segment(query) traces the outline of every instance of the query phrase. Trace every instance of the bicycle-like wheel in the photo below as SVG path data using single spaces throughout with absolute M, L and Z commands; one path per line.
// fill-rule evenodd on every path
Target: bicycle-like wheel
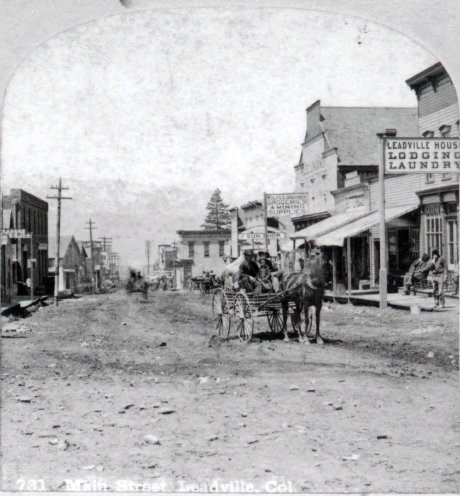
M 219 336 L 225 339 L 227 339 L 229 335 L 231 326 L 231 319 L 230 308 L 229 303 L 224 291 L 221 289 L 217 289 L 213 296 L 212 305 L 213 321 Z
M 254 321 L 250 304 L 246 294 L 242 293 L 237 293 L 235 301 L 235 318 L 238 336 L 241 341 L 249 342 L 252 337 L 253 332 L 254 328 Z
M 269 326 L 272 332 L 277 334 L 282 332 L 283 323 L 282 314 L 281 310 L 277 308 L 270 309 L 270 311 L 267 315 L 267 318 Z

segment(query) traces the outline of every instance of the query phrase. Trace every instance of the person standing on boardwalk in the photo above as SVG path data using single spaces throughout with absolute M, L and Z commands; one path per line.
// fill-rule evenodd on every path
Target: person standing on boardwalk
M 432 250 L 432 260 L 434 264 L 434 267 L 432 271 L 433 281 L 433 295 L 435 303 L 435 308 L 441 307 L 444 308 L 445 304 L 445 283 L 447 275 L 447 267 L 446 263 L 445 258 L 440 255 L 439 250 L 436 248 Z

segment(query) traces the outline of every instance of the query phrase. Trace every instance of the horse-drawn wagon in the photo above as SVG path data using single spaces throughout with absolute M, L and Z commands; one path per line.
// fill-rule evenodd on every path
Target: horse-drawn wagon
M 138 272 L 137 276 L 133 270 L 131 273 L 126 285 L 126 291 L 130 297 L 133 293 L 141 293 L 146 301 L 148 297 L 149 284 Z
M 226 339 L 231 335 L 232 322 L 236 329 L 236 333 L 240 340 L 249 342 L 253 335 L 256 318 L 266 317 L 270 330 L 275 334 L 280 334 L 283 330 L 282 298 L 284 294 L 273 293 L 249 294 L 243 291 L 231 291 L 220 288 L 214 292 L 212 304 L 213 321 L 219 336 Z M 296 306 L 294 301 L 287 302 L 287 313 L 290 317 L 293 329 L 300 334 L 301 330 L 300 326 L 305 326 L 305 319 L 304 312 L 296 310 Z

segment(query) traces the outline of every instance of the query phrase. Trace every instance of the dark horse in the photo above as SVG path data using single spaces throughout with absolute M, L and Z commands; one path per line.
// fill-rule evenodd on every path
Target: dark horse
M 133 293 L 142 293 L 145 299 L 147 300 L 148 294 L 149 285 L 145 279 L 141 275 L 138 271 L 137 276 L 135 270 L 131 270 L 129 278 L 126 287 L 126 291 L 130 297 Z
M 289 302 L 295 302 L 295 308 L 293 318 L 293 322 L 298 329 L 299 337 L 299 342 L 310 344 L 308 337 L 309 319 L 309 308 L 315 305 L 316 325 L 315 339 L 317 344 L 324 344 L 320 334 L 320 317 L 325 287 L 322 271 L 319 265 L 313 264 L 301 272 L 293 273 L 283 276 L 280 282 L 280 290 L 281 294 L 280 299 L 282 307 L 284 341 L 288 343 L 287 322 Z M 305 335 L 302 329 L 302 312 L 304 312 Z

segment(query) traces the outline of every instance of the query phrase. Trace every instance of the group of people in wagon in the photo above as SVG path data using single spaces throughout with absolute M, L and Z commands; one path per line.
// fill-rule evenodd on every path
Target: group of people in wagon
M 255 259 L 254 250 L 250 249 L 243 250 L 244 260 L 239 264 L 238 281 L 239 289 L 243 289 L 248 293 L 258 294 L 276 292 L 279 290 L 279 281 L 282 275 L 282 271 L 279 262 L 276 262 L 274 266 L 268 252 L 258 252 L 258 263 Z

